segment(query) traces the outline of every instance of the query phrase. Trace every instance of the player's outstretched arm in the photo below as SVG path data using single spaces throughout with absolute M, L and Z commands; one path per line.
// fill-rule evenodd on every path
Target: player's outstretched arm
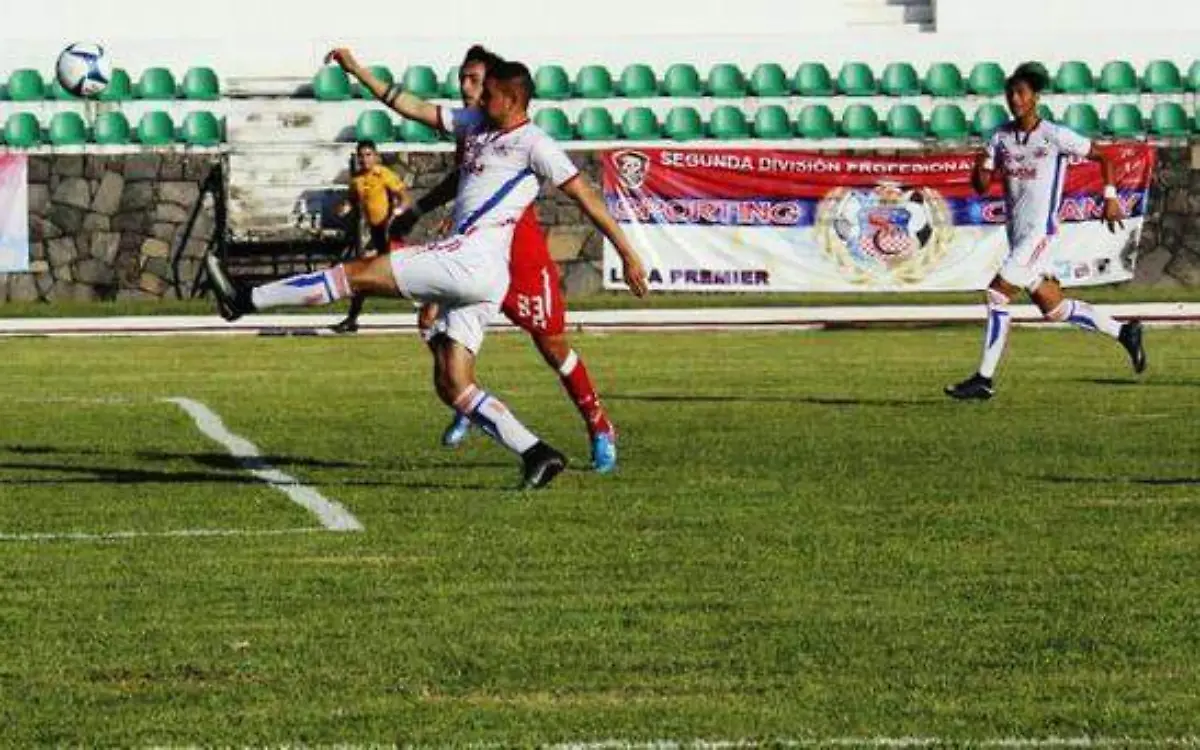
M 383 103 L 406 118 L 418 121 L 437 130 L 441 129 L 438 107 L 411 94 L 400 90 L 398 86 L 389 86 L 378 78 L 367 68 L 359 63 L 348 48 L 337 48 L 326 54 L 325 63 L 336 63 L 350 75 L 355 78 Z
M 577 174 L 559 187 L 574 200 L 593 223 L 615 247 L 622 260 L 624 280 L 632 292 L 639 297 L 645 296 L 649 291 L 646 272 L 639 258 L 621 229 L 598 194 L 585 177 Z
M 1104 181 L 1104 212 L 1103 219 L 1109 230 L 1115 233 L 1117 226 L 1124 228 L 1123 221 L 1125 217 L 1119 201 L 1115 186 L 1115 171 L 1111 160 L 1092 144 L 1087 153 L 1088 159 L 1099 163 Z

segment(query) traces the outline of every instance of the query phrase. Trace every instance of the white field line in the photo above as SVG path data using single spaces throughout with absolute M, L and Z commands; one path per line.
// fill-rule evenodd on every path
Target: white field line
M 359 520 L 338 502 L 328 499 L 313 488 L 302 484 L 295 478 L 262 462 L 260 450 L 251 442 L 229 431 L 219 416 L 202 403 L 188 398 L 177 397 L 163 400 L 178 406 L 191 416 L 200 431 L 214 441 L 222 445 L 252 475 L 283 493 L 291 500 L 316 516 L 323 528 L 333 531 L 362 531 L 364 527 Z
M 45 542 L 68 541 L 117 541 L 144 538 L 196 538 L 219 537 L 254 537 L 317 533 L 327 531 L 321 527 L 301 527 L 284 529 L 188 529 L 157 531 L 124 531 L 95 533 L 73 532 L 41 533 L 0 533 L 0 542 Z
M 958 748 L 986 748 L 1000 750 L 1042 750 L 1078 748 L 1172 747 L 1191 748 L 1200 747 L 1200 737 L 1143 738 L 1131 737 L 1106 737 L 1100 736 L 1025 738 L 1017 737 L 970 739 L 913 736 L 907 737 L 877 737 L 850 737 L 758 740 L 692 740 L 688 741 L 666 740 L 635 741 L 617 740 L 558 744 L 545 746 L 553 750 L 749 750 L 753 748 L 890 748 L 900 749 L 951 747 Z M 488 745 L 473 745 L 478 750 Z

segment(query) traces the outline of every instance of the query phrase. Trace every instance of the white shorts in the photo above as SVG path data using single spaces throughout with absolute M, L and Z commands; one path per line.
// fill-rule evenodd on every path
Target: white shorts
M 1020 287 L 1031 293 L 1036 290 L 1043 280 L 1054 276 L 1051 267 L 1050 250 L 1053 236 L 1042 234 L 1034 234 L 1011 248 L 998 273 L 1003 280 L 1015 286 Z
M 483 229 L 418 246 L 405 248 L 391 253 L 389 258 L 398 289 L 403 296 L 421 302 L 433 302 L 439 305 L 439 316 L 431 333 L 445 335 L 477 354 L 482 344 L 487 327 L 498 312 L 509 285 L 509 254 L 513 229 L 508 227 Z

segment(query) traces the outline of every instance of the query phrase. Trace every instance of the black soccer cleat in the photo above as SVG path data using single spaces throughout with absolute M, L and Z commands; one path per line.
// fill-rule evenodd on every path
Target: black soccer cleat
M 356 333 L 359 329 L 358 321 L 353 318 L 347 318 L 331 327 L 331 331 L 338 334 L 351 334 Z
M 948 386 L 943 391 L 950 397 L 959 400 L 988 400 L 994 396 L 993 379 L 976 374 L 956 385 Z
M 213 291 L 217 304 L 219 314 L 227 321 L 231 322 L 254 310 L 249 289 L 237 284 L 230 279 L 220 261 L 211 251 L 205 256 L 204 261 L 210 287 Z
M 560 473 L 566 468 L 567 460 L 565 456 L 544 442 L 540 441 L 521 455 L 524 465 L 522 489 L 534 489 L 546 486 Z
M 1118 341 L 1128 353 L 1135 373 L 1141 373 L 1147 368 L 1147 359 L 1143 344 L 1143 326 L 1139 320 L 1131 320 L 1122 325 L 1119 334 Z

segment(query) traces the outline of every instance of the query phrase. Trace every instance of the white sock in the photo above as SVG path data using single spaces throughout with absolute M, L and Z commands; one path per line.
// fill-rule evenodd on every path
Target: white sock
M 1070 299 L 1065 299 L 1046 317 L 1059 322 L 1068 322 L 1075 325 L 1084 330 L 1103 333 L 1113 338 L 1118 338 L 1121 330 L 1121 324 L 1109 316 L 1096 310 L 1091 304 L 1080 300 Z
M 518 455 L 523 454 L 538 442 L 538 438 L 523 425 L 502 402 L 476 386 L 470 386 L 455 402 L 460 412 L 469 416 L 471 420 L 487 434 Z
M 349 296 L 351 292 L 344 268 L 339 265 L 322 271 L 289 277 L 254 288 L 251 293 L 252 302 L 258 311 L 282 306 L 309 306 L 326 305 Z
M 987 292 L 987 319 L 981 363 L 978 370 L 979 374 L 988 378 L 993 377 L 1004 351 L 1011 325 L 1011 316 L 1007 306 L 1009 299 L 1003 295 L 990 289 Z

